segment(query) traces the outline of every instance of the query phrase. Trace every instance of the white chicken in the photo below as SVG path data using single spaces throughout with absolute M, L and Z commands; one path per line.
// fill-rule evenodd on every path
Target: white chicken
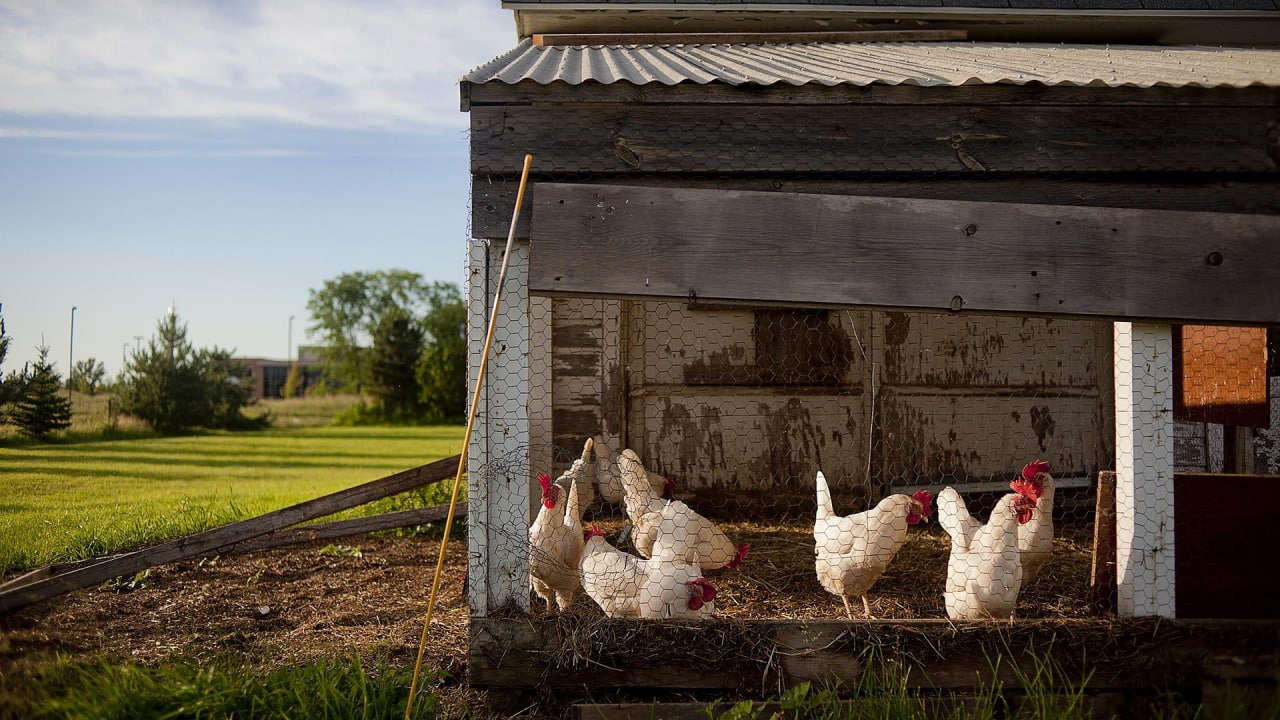
M 817 506 L 814 529 L 817 578 L 824 588 L 842 599 L 848 616 L 853 619 L 848 597 L 860 595 L 867 618 L 872 616 L 866 594 L 880 576 L 906 540 L 908 527 L 927 520 L 933 500 L 927 491 L 920 491 L 911 496 L 903 494 L 889 495 L 868 511 L 842 517 L 835 514 L 829 487 L 824 475 L 820 470 L 816 476 Z
M 648 474 L 636 454 L 629 449 L 623 451 L 617 462 L 624 488 L 624 506 L 633 526 L 631 538 L 638 552 L 645 557 L 667 557 L 696 565 L 704 570 L 739 567 L 749 548 L 746 544 L 735 547 L 727 535 L 712 522 L 694 511 L 684 502 L 661 497 L 654 493 Z
M 578 566 L 584 544 L 581 519 L 582 505 L 580 500 L 583 489 L 589 487 L 593 467 L 589 461 L 593 440 L 587 439 L 581 457 L 554 483 L 546 473 L 539 474 L 538 479 L 542 486 L 542 506 L 529 529 L 530 554 L 529 559 L 530 583 L 533 589 L 547 604 L 547 613 L 554 613 L 557 606 L 566 610 L 580 584 Z M 566 502 L 564 484 L 569 486 Z
M 952 541 L 944 597 L 948 617 L 954 620 L 969 620 L 1012 617 L 1022 584 L 1023 572 L 1018 546 L 1018 527 L 1029 520 L 1035 503 L 1024 495 L 1013 493 L 1004 496 L 997 502 L 986 525 L 974 527 L 962 500 L 953 488 L 947 487 L 939 495 L 939 522 L 951 536 Z
M 596 481 L 602 498 L 607 502 L 618 505 L 624 501 L 625 493 L 619 463 L 619 454 L 613 451 L 600 437 L 594 438 L 596 474 Z M 669 496 L 674 487 L 674 483 L 659 474 L 645 471 L 653 494 L 661 496 Z
M 1046 461 L 1038 460 L 1024 466 L 1019 477 L 1009 484 L 1015 492 L 1034 501 L 1035 506 L 1030 519 L 1018 527 L 1018 543 L 1023 569 L 1023 586 L 1027 585 L 1036 577 L 1043 566 L 1052 556 L 1054 529 L 1053 522 L 1054 480 L 1050 474 L 1051 467 Z
M 702 576 L 697 566 L 667 558 L 653 558 L 646 560 L 618 550 L 608 543 L 599 529 L 593 526 L 586 533 L 586 541 L 580 564 L 581 582 L 586 594 L 594 600 L 609 617 L 659 619 L 673 618 L 704 619 L 714 614 L 715 587 Z

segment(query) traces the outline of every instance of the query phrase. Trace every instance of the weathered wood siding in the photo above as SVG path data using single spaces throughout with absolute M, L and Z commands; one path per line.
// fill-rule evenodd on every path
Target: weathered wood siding
M 684 302 L 558 298 L 553 301 L 553 422 L 560 469 L 571 460 L 583 437 L 596 434 L 640 452 L 652 470 L 676 479 L 689 491 L 753 491 L 782 495 L 808 493 L 814 472 L 821 467 L 835 485 L 858 496 L 891 486 L 1005 478 L 1032 458 L 1047 458 L 1061 476 L 1092 474 L 1114 462 L 1111 410 L 1111 325 L 1093 321 L 890 312 L 805 310 L 715 306 Z

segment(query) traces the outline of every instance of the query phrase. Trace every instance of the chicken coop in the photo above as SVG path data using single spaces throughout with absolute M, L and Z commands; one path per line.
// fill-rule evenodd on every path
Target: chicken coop
M 1164 647 L 1204 641 L 1190 619 L 1277 618 L 1274 575 L 1254 572 L 1239 547 L 1280 544 L 1262 497 L 1274 496 L 1280 465 L 1274 330 L 1280 323 L 1280 48 L 1276 7 L 1160 13 L 1104 3 L 993 10 L 975 1 L 906 8 L 804 3 L 766 8 L 681 1 L 665 5 L 513 2 L 520 42 L 461 80 L 462 109 L 470 114 L 472 240 L 468 252 L 468 331 L 475 378 L 525 152 L 534 156 L 468 462 L 472 682 L 525 687 L 547 682 L 553 667 L 594 668 L 596 683 L 695 690 L 810 679 L 848 670 L 850 644 L 955 631 L 951 581 L 962 546 L 1021 502 L 1050 523 L 1043 564 L 1020 585 L 1011 627 L 1030 635 L 1064 622 L 1087 636 L 1124 637 L 1105 617 L 1166 619 Z M 646 558 L 621 451 L 632 450 L 653 497 L 676 498 L 736 546 L 751 546 L 738 567 L 700 566 L 716 590 L 710 623 L 724 663 L 693 674 L 664 667 L 629 668 L 608 642 L 661 647 L 674 659 L 687 641 L 668 623 L 629 619 L 605 633 L 602 607 L 581 591 L 559 611 L 530 591 L 531 521 L 565 501 L 618 552 Z M 821 580 L 822 504 L 839 516 L 883 512 L 900 497 L 902 533 L 870 586 L 839 593 Z M 1277 625 L 1232 636 L 1241 652 L 1276 641 Z M 1035 460 L 1052 468 L 1030 497 L 1015 485 Z M 771 638 L 773 650 L 743 667 L 745 637 Z M 956 507 L 975 528 L 958 541 Z

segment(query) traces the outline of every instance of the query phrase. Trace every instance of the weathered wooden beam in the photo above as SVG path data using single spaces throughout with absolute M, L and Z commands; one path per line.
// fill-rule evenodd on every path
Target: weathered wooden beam
M 911 177 L 906 176 L 847 178 L 779 174 L 765 177 L 673 177 L 664 175 L 596 176 L 589 181 L 598 184 L 612 183 L 651 187 L 679 187 L 821 194 L 1002 202 L 1261 214 L 1280 214 L 1280 180 L 1245 176 L 1218 179 L 1151 177 L 1122 179 L 1030 176 L 1012 178 L 988 175 Z M 506 238 L 515 196 L 515 182 L 499 177 L 473 177 L 471 209 L 472 236 L 479 238 Z M 525 208 L 517 228 L 518 236 L 525 239 L 536 208 Z M 536 197 L 538 181 L 528 187 L 529 198 Z
M 471 110 L 471 167 L 473 174 L 518 174 L 526 151 L 537 157 L 536 173 L 618 173 L 935 172 L 1009 173 L 1016 172 L 1277 172 L 1276 147 L 1272 139 L 1280 108 L 1246 108 L 1114 106 L 1080 107 L 1058 106 L 813 106 L 737 105 L 661 106 L 602 105 L 577 108 L 558 106 L 484 106 Z
M 749 32 L 655 33 L 619 33 L 535 34 L 531 38 L 534 45 L 540 47 L 590 45 L 677 44 L 777 44 L 822 43 L 917 42 L 962 41 L 968 37 L 965 30 L 943 29 L 939 30 L 902 30 L 822 31 L 787 33 Z
M 1041 658 L 1049 652 L 1065 671 L 1083 674 L 1082 649 L 1087 656 L 1090 691 L 1170 689 L 1183 682 L 1194 689 L 1211 670 L 1205 660 L 1228 653 L 1250 677 L 1277 670 L 1275 648 L 1280 640 L 1280 623 L 1273 621 L 1207 621 L 1021 620 L 1011 625 L 1003 622 L 954 623 L 945 619 L 862 621 L 814 620 L 736 620 L 700 624 L 589 619 L 472 618 L 468 667 L 470 683 L 478 687 L 535 687 L 589 694 L 607 688 L 648 688 L 759 692 L 806 681 L 856 686 L 864 669 L 865 652 L 874 647 L 882 659 L 905 661 L 913 667 L 905 682 L 910 689 L 969 691 L 997 679 L 1010 689 L 1019 686 L 1015 663 L 1024 673 L 1035 674 L 1029 650 Z M 998 669 L 990 661 L 1002 655 Z
M 454 456 L 252 518 L 173 540 L 18 587 L 0 594 L 0 612 L 6 612 L 74 590 L 97 584 L 116 577 L 135 573 L 147 568 L 202 555 L 284 528 L 448 478 L 456 471 L 459 458 Z
M 533 293 L 696 299 L 700 301 L 827 306 L 865 306 L 1107 318 L 1151 318 L 1261 324 L 1280 323 L 1274 288 L 1280 286 L 1280 216 L 1185 212 L 909 199 L 543 183 L 535 195 L 529 287 Z
M 1271 107 L 1277 105 L 1280 89 L 1263 87 L 1236 88 L 1164 87 L 1087 87 L 1031 84 L 1011 85 L 918 86 L 914 85 L 791 85 L 785 82 L 766 86 L 750 84 L 737 85 L 684 83 L 676 85 L 617 83 L 594 83 L 575 85 L 561 82 L 544 84 L 528 80 L 513 84 L 494 82 L 480 84 L 462 83 L 464 110 L 485 105 L 499 105 L 613 103 L 669 105 L 708 105 L 731 104 L 768 105 L 839 105 L 862 104 L 912 105 L 1138 105 L 1164 106 Z
M 1094 536 L 1090 585 L 1091 603 L 1096 613 L 1106 615 L 1116 611 L 1116 476 L 1114 471 L 1103 471 L 1098 473 L 1094 522 Z

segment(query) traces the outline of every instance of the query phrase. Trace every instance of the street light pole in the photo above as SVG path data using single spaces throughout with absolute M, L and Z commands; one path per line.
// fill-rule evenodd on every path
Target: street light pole
M 292 349 L 292 330 L 295 317 L 294 315 L 289 315 L 288 332 L 288 352 L 287 359 L 291 364 L 293 360 Z
M 74 377 L 74 325 L 75 313 L 78 307 L 74 306 L 71 308 L 70 323 L 69 358 L 68 383 L 67 392 L 68 390 L 68 402 L 72 397 L 72 392 Z

